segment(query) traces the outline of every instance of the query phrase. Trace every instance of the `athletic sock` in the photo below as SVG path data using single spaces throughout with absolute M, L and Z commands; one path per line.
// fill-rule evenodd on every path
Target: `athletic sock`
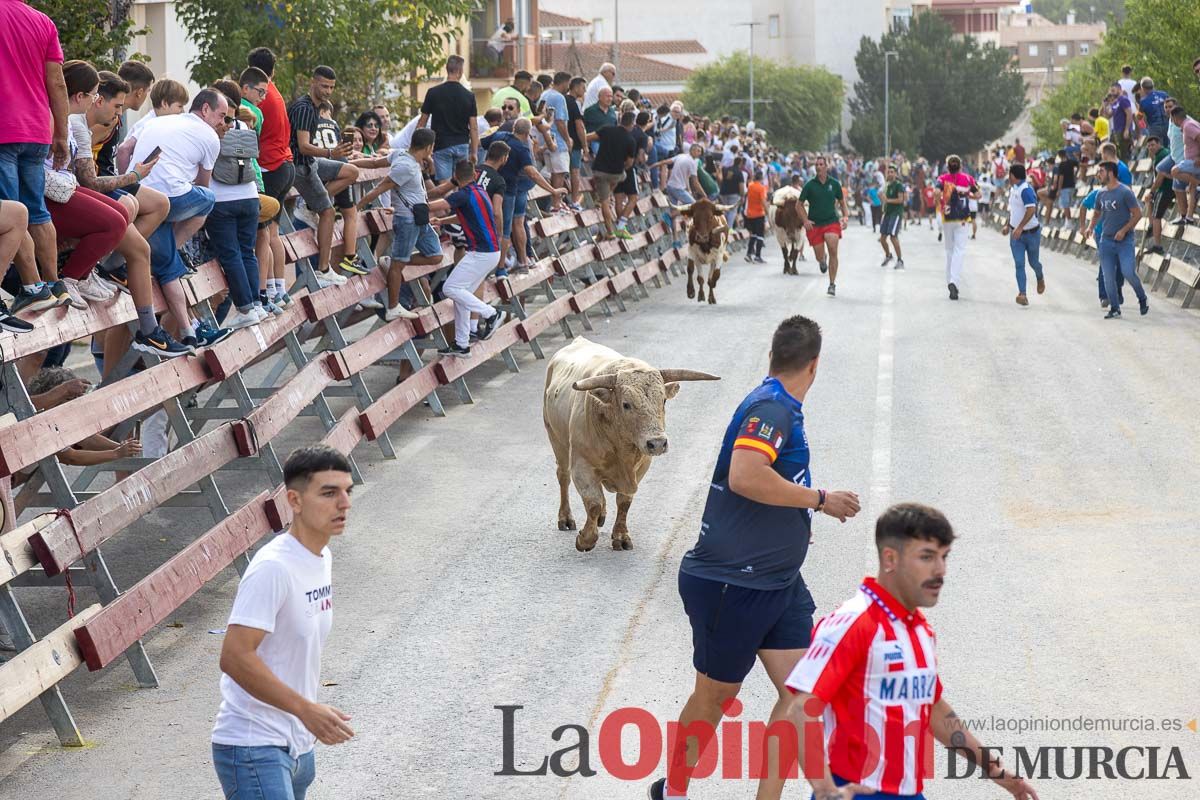
M 478 324 L 479 320 L 473 317 L 470 321 L 470 333 L 477 333 L 478 329 Z
M 144 336 L 150 335 L 158 326 L 153 307 L 137 307 L 139 332 Z
M 45 283 L 40 281 L 34 284 L 23 284 L 23 289 L 31 293 L 35 293 L 39 292 Z

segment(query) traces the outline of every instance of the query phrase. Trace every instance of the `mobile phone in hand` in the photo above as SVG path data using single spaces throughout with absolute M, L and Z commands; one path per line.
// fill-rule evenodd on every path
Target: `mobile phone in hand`
M 161 154 L 162 150 L 161 146 L 156 146 L 150 153 L 146 159 L 144 163 L 148 163 L 154 160 Z

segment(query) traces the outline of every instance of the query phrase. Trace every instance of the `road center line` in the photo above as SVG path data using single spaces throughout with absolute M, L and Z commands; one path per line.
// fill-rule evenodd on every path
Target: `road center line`
M 890 501 L 891 491 L 891 452 L 894 368 L 894 270 L 887 270 L 883 277 L 881 296 L 881 316 L 879 338 L 877 380 L 874 421 L 871 483 L 866 505 L 872 518 L 880 515 Z

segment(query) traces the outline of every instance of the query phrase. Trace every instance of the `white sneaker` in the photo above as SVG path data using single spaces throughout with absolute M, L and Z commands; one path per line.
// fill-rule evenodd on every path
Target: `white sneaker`
M 367 309 L 376 310 L 385 308 L 384 304 L 374 295 L 370 295 L 358 303 L 362 308 Z
M 394 307 L 386 310 L 384 317 L 385 320 L 390 322 L 396 319 L 417 319 L 420 315 L 406 308 L 402 304 L 398 303 Z
M 392 260 L 390 256 L 385 255 L 378 257 L 377 262 L 378 266 L 382 268 L 386 272 L 390 268 L 391 260 Z
M 70 307 L 80 310 L 84 310 L 88 308 L 88 304 L 83 298 L 79 289 L 80 285 L 80 281 L 64 277 L 63 282 L 66 287 L 70 299 L 69 302 Z
M 252 308 L 249 312 L 241 312 L 240 310 L 234 309 L 225 319 L 221 325 L 221 327 L 229 329 L 239 329 L 248 327 L 258 324 L 261 320 Z
M 325 288 L 331 286 L 340 286 L 347 282 L 347 278 L 335 272 L 331 268 L 323 271 L 314 271 L 319 288 Z
M 105 301 L 113 299 L 116 295 L 116 291 L 93 270 L 88 275 L 84 280 L 78 282 L 78 290 L 81 296 L 87 300 Z
M 272 313 L 270 312 L 262 306 L 256 303 L 251 309 L 251 312 L 257 317 L 259 322 L 266 321 L 272 317 Z

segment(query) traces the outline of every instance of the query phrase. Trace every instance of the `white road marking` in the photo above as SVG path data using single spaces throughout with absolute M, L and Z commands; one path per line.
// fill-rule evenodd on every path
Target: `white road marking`
M 884 275 L 880 302 L 881 308 L 875 412 L 874 418 L 871 484 L 866 505 L 872 518 L 877 517 L 887 506 L 891 494 L 892 426 L 894 359 L 894 271 L 889 269 Z

